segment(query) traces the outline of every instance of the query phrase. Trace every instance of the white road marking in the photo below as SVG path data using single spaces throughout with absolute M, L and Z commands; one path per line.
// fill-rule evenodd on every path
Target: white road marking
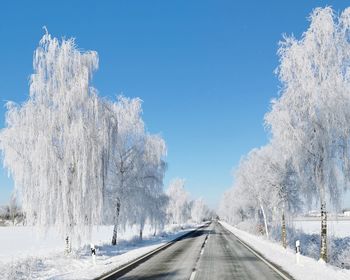
M 257 257 L 261 260 L 277 273 L 285 280 L 290 280 L 290 278 L 289 278 L 278 269 L 269 262 L 262 257 L 258 254 L 251 248 L 246 244 L 239 238 L 234 234 L 231 232 L 243 246 L 244 246 Z
M 190 279 L 190 280 L 194 280 L 195 279 L 196 271 L 195 269 L 191 274 Z
M 203 255 L 205 246 L 208 241 L 208 239 L 210 235 L 210 233 L 208 233 L 205 238 L 205 240 L 203 244 L 202 245 L 201 249 L 200 254 L 196 262 L 195 267 L 192 272 L 190 278 L 190 280 L 194 280 L 196 275 L 197 269 L 198 264 L 200 259 L 200 256 Z

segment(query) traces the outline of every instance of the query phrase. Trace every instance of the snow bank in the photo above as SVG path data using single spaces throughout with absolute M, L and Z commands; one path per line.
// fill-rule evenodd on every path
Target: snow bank
M 256 250 L 266 257 L 267 259 L 281 267 L 296 279 L 305 280 L 346 280 L 350 279 L 350 271 L 348 270 L 342 269 L 320 262 L 308 257 L 300 256 L 300 263 L 296 264 L 296 255 L 292 249 L 284 249 L 280 244 L 269 241 L 261 237 L 253 235 L 238 229 L 222 221 L 219 221 L 222 225 Z

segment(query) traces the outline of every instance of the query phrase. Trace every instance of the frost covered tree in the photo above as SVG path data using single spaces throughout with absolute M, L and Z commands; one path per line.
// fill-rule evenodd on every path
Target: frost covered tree
M 264 160 L 263 175 L 265 178 L 265 183 L 269 185 L 269 194 L 271 195 L 269 208 L 273 215 L 277 215 L 278 219 L 274 218 L 276 224 L 281 223 L 282 241 L 283 247 L 286 247 L 286 223 L 285 216 L 290 213 L 293 214 L 300 211 L 302 203 L 298 187 L 299 185 L 299 177 L 292 163 L 290 155 L 281 147 L 280 143 L 273 142 L 265 146 L 266 154 Z
M 21 198 L 21 204 L 26 215 L 27 223 L 42 226 L 46 228 L 54 226 L 64 235 L 74 236 L 79 242 L 81 237 L 86 236 L 90 233 L 91 226 L 100 223 L 102 214 L 102 199 L 104 148 L 104 122 L 102 121 L 104 109 L 99 101 L 95 90 L 89 86 L 93 71 L 98 68 L 98 57 L 96 52 L 90 51 L 82 53 L 76 47 L 73 39 L 59 41 L 51 36 L 46 32 L 34 54 L 33 66 L 35 71 L 30 80 L 30 92 L 28 100 L 20 105 L 7 103 L 6 126 L 0 133 L 0 147 L 3 153 L 4 165 L 9 171 L 14 181 L 15 188 Z
M 284 155 L 274 142 L 258 149 L 253 149 L 246 157 L 241 160 L 240 164 L 235 173 L 235 180 L 233 188 L 225 193 L 220 204 L 219 211 L 219 215 L 223 217 L 231 223 L 237 224 L 245 220 L 255 220 L 260 231 L 260 221 L 262 220 L 264 231 L 267 237 L 269 236 L 269 227 L 271 222 L 281 221 L 282 225 L 285 231 L 285 223 L 284 218 L 286 213 L 292 213 L 296 211 L 300 208 L 301 202 L 298 194 L 296 181 L 297 177 L 292 166 L 288 160 L 288 157 Z
M 130 199 L 138 202 L 134 203 L 133 210 L 135 214 L 134 219 L 134 223 L 139 225 L 139 236 L 142 240 L 144 226 L 147 220 L 156 228 L 156 227 L 164 224 L 165 212 L 165 204 L 166 202 L 163 191 L 163 182 L 166 166 L 164 159 L 166 152 L 166 148 L 164 140 L 160 137 L 156 135 L 146 135 L 142 154 L 138 161 L 137 170 L 137 177 L 134 195 Z
M 226 191 L 223 195 L 219 205 L 218 214 L 221 218 L 232 224 L 238 224 L 243 221 L 249 219 L 254 219 L 256 210 L 254 205 L 255 205 L 253 200 L 245 191 L 245 186 L 235 183 L 233 187 Z
M 267 148 L 264 147 L 260 149 L 255 149 L 250 152 L 240 163 L 239 167 L 236 172 L 235 175 L 236 184 L 244 186 L 245 190 L 250 196 L 250 201 L 252 205 L 257 211 L 257 213 L 261 213 L 263 220 L 265 231 L 266 236 L 269 237 L 269 225 L 268 227 L 269 215 L 268 211 L 271 204 L 271 198 L 275 190 L 272 185 L 268 181 L 268 177 L 266 176 L 265 167 L 267 162 L 268 152 Z
M 301 179 L 300 191 L 309 197 L 318 199 L 321 209 L 322 216 L 321 227 L 321 243 L 320 258 L 327 262 L 326 200 L 338 207 L 342 190 L 349 185 L 349 160 L 350 104 L 349 83 L 350 73 L 349 69 L 350 53 L 349 37 L 350 15 L 350 9 L 346 9 L 339 17 L 334 16 L 333 10 L 329 7 L 322 9 L 317 7 L 310 16 L 311 24 L 300 40 L 290 37 L 286 37 L 279 50 L 280 64 L 278 71 L 279 78 L 282 84 L 281 97 L 273 102 L 272 111 L 266 115 L 266 121 L 270 125 L 273 137 L 277 141 L 282 142 L 291 155 Z
M 16 192 L 20 195 L 28 223 L 45 227 L 56 227 L 63 235 L 72 237 L 78 241 L 83 237 L 88 237 L 93 226 L 103 224 L 114 224 L 112 243 L 116 245 L 118 225 L 135 224 L 140 225 L 140 238 L 146 221 L 159 228 L 164 224 L 167 199 L 163 191 L 163 179 L 166 168 L 165 158 L 166 154 L 165 141 L 159 136 L 146 132 L 142 116 L 141 100 L 137 98 L 132 99 L 121 96 L 115 101 L 99 98 L 95 89 L 90 86 L 93 71 L 98 68 L 98 57 L 96 52 L 82 52 L 77 49 L 73 39 L 61 40 L 52 37 L 46 32 L 34 54 L 34 73 L 31 77 L 29 99 L 20 105 L 7 103 L 6 126 L 0 133 L 0 148 L 3 154 L 5 166 L 14 179 Z M 71 241 L 67 238 L 67 245 Z
M 112 240 L 112 244 L 116 246 L 117 240 L 118 227 L 123 227 L 127 224 L 132 224 L 137 223 L 140 227 L 140 238 L 142 238 L 142 233 L 146 220 L 152 216 L 160 218 L 162 215 L 151 214 L 152 205 L 156 203 L 156 198 L 162 199 L 163 187 L 163 179 L 166 167 L 164 158 L 166 154 L 166 146 L 164 140 L 160 137 L 156 135 L 152 135 L 145 131 L 144 123 L 142 119 L 142 102 L 139 98 L 132 99 L 120 96 L 115 104 L 111 105 L 111 110 L 116 117 L 117 121 L 117 130 L 113 142 L 114 147 L 111 152 L 107 175 L 107 184 L 104 191 L 106 215 L 106 221 L 114 225 Z M 159 220 L 158 226 L 163 223 Z M 163 209 L 159 207 L 159 212 Z
M 166 169 L 166 164 L 164 158 L 166 154 L 166 146 L 164 141 L 159 135 L 147 135 L 144 144 L 144 151 L 140 161 L 139 172 L 139 187 L 144 190 L 143 193 L 145 193 L 143 203 L 135 206 L 140 208 L 141 216 L 142 217 L 139 221 L 140 229 L 140 239 L 142 239 L 142 234 L 145 223 L 147 219 L 152 223 L 154 227 L 159 227 L 164 224 L 166 200 L 163 191 L 163 181 Z
M 169 223 L 176 224 L 182 224 L 188 221 L 190 217 L 189 206 L 189 196 L 188 192 L 184 188 L 185 183 L 185 179 L 176 178 L 171 181 L 168 188 L 166 192 L 169 198 L 169 201 L 167 209 L 167 214 Z
M 199 223 L 201 222 L 209 216 L 210 214 L 209 208 L 207 206 L 204 202 L 202 198 L 200 198 L 193 201 L 191 209 L 191 218 L 193 222 Z
M 284 214 L 298 212 L 303 202 L 308 204 L 316 202 L 321 208 L 321 235 L 320 258 L 327 262 L 327 216 L 326 203 L 330 203 L 333 207 L 338 208 L 343 191 L 349 188 L 350 177 L 350 109 L 350 73 L 349 69 L 350 61 L 350 8 L 345 10 L 337 17 L 330 7 L 314 9 L 310 17 L 310 26 L 300 40 L 286 36 L 279 49 L 280 65 L 277 72 L 282 85 L 280 97 L 272 102 L 272 108 L 265 118 L 267 125 L 271 131 L 271 139 L 269 144 L 259 149 L 254 149 L 241 162 L 236 172 L 234 187 L 225 193 L 220 205 L 220 215 L 235 223 L 248 217 L 259 208 L 263 217 L 266 234 L 268 231 L 268 222 L 276 220 L 276 216 L 282 214 L 282 233 L 285 228 Z M 281 239 L 286 240 L 285 233 Z M 302 202 L 301 197 L 306 197 Z
M 116 132 L 112 137 L 114 146 L 111 151 L 110 158 L 107 169 L 107 184 L 104 190 L 104 194 L 106 206 L 105 210 L 108 214 L 106 219 L 108 223 L 114 224 L 112 240 L 112 244 L 116 246 L 118 229 L 120 221 L 125 224 L 127 220 L 128 211 L 129 207 L 129 203 L 132 203 L 129 198 L 135 190 L 134 188 L 137 184 L 137 162 L 141 156 L 143 148 L 145 134 L 143 121 L 141 115 L 142 112 L 140 99 L 131 99 L 120 96 L 117 102 L 110 106 L 111 114 L 115 116 L 117 121 L 116 123 L 117 127 Z

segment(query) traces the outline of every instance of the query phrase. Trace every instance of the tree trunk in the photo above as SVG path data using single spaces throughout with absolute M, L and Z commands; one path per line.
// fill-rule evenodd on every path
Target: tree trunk
M 118 225 L 119 221 L 120 207 L 120 201 L 118 197 L 117 202 L 116 212 L 114 228 L 113 229 L 112 244 L 114 247 L 117 243 L 117 239 Z
M 327 262 L 327 220 L 326 203 L 324 202 L 322 203 L 321 204 L 321 240 L 320 257 L 323 261 Z
M 115 224 L 113 229 L 112 244 L 114 247 L 117 243 L 117 230 L 118 226 L 119 225 Z
M 282 216 L 282 238 L 281 236 L 282 240 L 282 245 L 285 249 L 287 247 L 286 236 L 286 231 L 285 216 L 284 211 L 283 209 Z
M 261 205 L 263 204 L 260 205 L 262 211 L 264 222 L 265 228 L 265 232 L 268 239 L 269 237 L 269 235 L 268 228 L 266 215 L 264 209 L 265 208 Z
M 143 237 L 143 231 L 141 227 L 140 229 L 140 232 L 139 235 L 141 241 Z

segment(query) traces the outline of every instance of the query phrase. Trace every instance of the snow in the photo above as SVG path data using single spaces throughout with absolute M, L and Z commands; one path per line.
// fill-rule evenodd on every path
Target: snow
M 341 237 L 341 238 L 350 236 L 350 220 L 328 220 L 327 222 L 327 226 L 328 234 L 335 237 Z M 304 233 L 309 234 L 319 234 L 320 232 L 320 220 L 294 220 L 293 223 L 295 229 L 299 229 L 303 231 Z
M 128 228 L 125 232 L 121 233 L 117 246 L 109 246 L 113 227 L 107 226 L 97 228 L 93 228 L 92 238 L 91 242 L 97 247 L 96 257 L 96 263 L 94 266 L 90 252 L 90 247 L 87 245 L 74 251 L 70 256 L 64 256 L 64 240 L 61 240 L 59 233 L 50 231 L 45 234 L 38 234 L 33 227 L 0 227 L 0 270 L 6 279 L 91 279 L 118 267 L 135 259 L 194 229 L 198 225 L 188 224 L 184 229 L 176 225 L 166 226 L 165 230 L 156 236 L 151 235 L 153 232 L 149 226 L 145 225 L 144 240 L 140 241 L 138 238 L 138 227 Z
M 222 225 L 264 256 L 266 258 L 277 265 L 281 267 L 293 277 L 296 279 L 309 280 L 346 280 L 350 279 L 350 270 L 341 269 L 319 261 L 301 255 L 299 264 L 296 263 L 296 255 L 292 249 L 284 249 L 280 244 L 267 240 L 260 236 L 256 236 L 236 228 L 222 221 L 219 221 Z

